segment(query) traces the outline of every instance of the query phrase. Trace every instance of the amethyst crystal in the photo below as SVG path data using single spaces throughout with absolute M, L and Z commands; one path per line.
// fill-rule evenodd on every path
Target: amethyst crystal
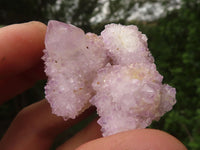
M 122 131 L 126 131 L 131 129 L 144 128 L 150 125 L 153 120 L 158 120 L 166 112 L 171 110 L 176 101 L 175 97 L 176 93 L 176 89 L 162 82 L 163 78 L 156 69 L 156 65 L 147 45 L 147 37 L 139 31 L 137 27 L 132 25 L 126 26 L 115 24 L 106 25 L 100 36 L 90 33 L 85 34 L 81 29 L 72 25 L 63 23 L 56 21 L 50 21 L 48 25 L 45 42 L 46 49 L 44 51 L 45 71 L 48 77 L 48 81 L 45 90 L 46 98 L 49 102 L 52 108 L 53 113 L 66 119 L 75 117 L 91 104 L 96 106 L 100 118 L 98 122 L 102 127 L 103 136 L 111 135 Z
M 89 99 L 94 95 L 94 91 L 91 86 L 92 81 L 96 75 L 96 71 L 100 68 L 104 67 L 108 60 L 106 55 L 104 45 L 101 37 L 91 33 L 85 34 L 81 29 L 69 24 L 66 24 L 55 21 L 49 21 L 48 25 L 45 42 L 46 49 L 44 51 L 45 55 L 43 57 L 46 67 L 45 71 L 48 77 L 48 81 L 45 90 L 46 98 L 51 105 L 53 113 L 59 116 L 65 117 L 65 119 L 70 118 L 75 118 L 83 108 L 87 104 Z

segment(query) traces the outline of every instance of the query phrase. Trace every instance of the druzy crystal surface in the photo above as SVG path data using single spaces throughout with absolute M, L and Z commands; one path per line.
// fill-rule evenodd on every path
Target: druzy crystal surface
M 133 25 L 123 26 L 119 24 L 110 24 L 105 26 L 105 28 L 101 33 L 102 38 L 106 48 L 108 49 L 108 55 L 111 57 L 114 64 L 131 64 L 141 62 L 149 62 L 149 61 L 153 62 L 154 60 L 147 46 L 147 37 L 139 31 L 137 27 Z
M 101 118 L 97 121 L 102 127 L 103 136 L 111 135 L 120 132 L 140 128 L 144 128 L 150 125 L 153 120 L 157 120 L 168 111 L 170 111 L 176 102 L 175 96 L 177 90 L 167 84 L 162 84 L 163 76 L 159 74 L 154 63 L 154 59 L 148 48 L 147 37 L 139 31 L 137 27 L 133 25 L 126 26 L 118 24 L 112 24 L 106 25 L 100 36 L 92 33 L 84 33 L 81 29 L 70 24 L 67 24 L 56 21 L 50 21 L 48 25 L 45 42 L 46 47 L 44 51 L 45 71 L 48 77 L 48 81 L 45 90 L 46 98 L 49 102 L 52 108 L 53 113 L 66 119 L 75 117 L 91 104 L 97 107 L 97 112 Z
M 125 66 L 117 65 L 112 66 L 108 66 L 100 70 L 97 77 L 93 83 L 93 87 L 97 94 L 91 99 L 91 103 L 97 107 L 98 114 L 102 117 L 97 121 L 102 127 L 103 135 L 106 136 L 122 131 L 139 128 L 145 128 L 151 124 L 152 120 L 157 120 L 167 111 L 171 110 L 172 106 L 175 102 L 175 89 L 165 85 L 162 85 L 162 77 L 156 70 L 155 64 L 150 64 L 139 63 Z
M 70 118 L 75 118 L 83 108 L 87 104 L 89 99 L 93 96 L 95 91 L 92 89 L 91 84 L 93 80 L 96 75 L 96 71 L 104 66 L 107 62 L 106 50 L 105 49 L 101 37 L 91 33 L 86 34 L 80 29 L 72 25 L 59 22 L 55 21 L 49 21 L 48 25 L 45 42 L 46 49 L 44 51 L 45 55 L 43 57 L 46 67 L 45 71 L 48 77 L 48 82 L 45 88 L 46 99 L 48 100 L 52 108 L 53 113 L 59 116 L 65 117 L 65 119 Z

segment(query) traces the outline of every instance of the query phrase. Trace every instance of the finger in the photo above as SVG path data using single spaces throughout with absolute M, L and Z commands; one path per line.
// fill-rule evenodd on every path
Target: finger
M 102 134 L 100 130 L 101 127 L 97 124 L 97 119 L 96 119 L 90 123 L 87 127 L 82 130 L 70 139 L 56 149 L 59 150 L 74 150 L 81 145 L 92 140 L 102 137 Z
M 39 63 L 40 59 L 43 54 L 42 51 L 44 48 L 44 39 L 46 30 L 46 26 L 43 24 L 39 22 L 30 22 L 28 23 L 11 25 L 6 27 L 0 28 L 0 79 L 2 79 L 6 77 L 16 75 L 27 70 L 28 70 Z
M 63 121 L 63 117 L 58 117 L 54 115 L 51 113 L 51 109 L 47 101 L 46 100 L 42 100 L 42 101 L 36 103 L 24 109 L 19 113 L 10 126 L 0 143 L 0 149 L 7 150 L 15 149 L 16 150 L 46 150 L 50 148 L 55 138 L 59 133 L 68 128 L 82 119 L 88 116 L 93 110 L 90 109 L 85 112 L 78 117 L 78 118 L 73 120 Z
M 27 89 L 33 86 L 37 80 L 38 81 L 40 79 L 45 78 L 45 75 L 43 71 L 43 64 L 39 63 L 39 64 L 29 70 L 26 71 L 21 74 L 19 74 L 14 77 L 10 78 L 6 78 L 2 80 L 0 80 L 0 105 L 7 100 L 8 100 L 13 97 L 21 93 Z
M 124 132 L 111 136 L 110 136 L 103 138 L 98 139 L 85 144 L 76 149 L 77 150 L 123 150 L 145 150 L 149 149 L 156 150 L 187 150 L 185 146 L 179 141 L 174 137 L 162 131 L 151 129 L 136 129 L 138 130 L 127 131 L 129 132 Z
M 44 48 L 44 38 L 46 30 L 46 26 L 39 22 L 30 22 L 28 23 L 11 25 L 0 29 L 0 104 L 9 99 L 29 88 L 39 79 L 44 78 L 43 63 L 41 60 L 41 56 L 43 55 L 42 51 Z

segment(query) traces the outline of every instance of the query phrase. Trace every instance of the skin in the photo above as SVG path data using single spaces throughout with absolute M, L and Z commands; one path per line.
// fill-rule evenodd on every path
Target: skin
M 28 23 L 11 25 L 0 29 L 0 102 L 1 104 L 32 86 L 37 80 L 44 79 L 45 77 L 43 70 L 43 64 L 41 60 L 42 52 L 44 48 L 44 41 L 46 29 L 45 25 L 39 22 L 30 22 Z M 87 110 L 76 119 L 65 121 L 60 117 L 53 115 L 50 107 L 46 100 L 42 100 L 25 108 L 20 112 L 19 112 L 0 142 L 0 149 L 3 150 L 48 150 L 58 134 L 70 127 L 89 115 L 94 111 L 94 107 Z M 103 138 L 101 136 L 100 127 L 95 120 L 88 125 L 88 126 L 73 137 L 58 147 L 57 150 L 103 150 L 170 150 L 186 150 L 186 147 L 178 140 L 174 137 L 162 131 L 151 129 L 141 129 L 124 132 Z

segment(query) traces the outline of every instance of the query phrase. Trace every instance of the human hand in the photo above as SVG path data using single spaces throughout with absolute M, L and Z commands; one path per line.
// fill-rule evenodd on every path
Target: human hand
M 43 54 L 42 51 L 44 48 L 44 39 L 46 28 L 46 26 L 38 22 L 32 22 L 28 23 L 8 26 L 0 29 L 0 104 L 5 101 L 31 87 L 37 80 L 45 78 L 43 71 L 43 67 L 41 59 L 40 59 Z M 0 142 L 0 150 L 46 150 L 50 148 L 57 135 L 87 116 L 93 111 L 93 108 L 87 110 L 76 119 L 65 122 L 61 117 L 56 116 L 51 113 L 51 109 L 46 100 L 42 100 L 23 109 L 16 117 L 11 124 L 8 130 Z M 77 148 L 77 150 L 134 150 L 132 149 L 141 150 L 151 149 L 156 150 L 186 150 L 182 143 L 172 136 L 162 131 L 150 129 L 141 129 L 124 132 L 104 138 L 101 138 L 100 126 L 94 121 L 77 134 L 58 148 L 58 150 L 73 150 Z

